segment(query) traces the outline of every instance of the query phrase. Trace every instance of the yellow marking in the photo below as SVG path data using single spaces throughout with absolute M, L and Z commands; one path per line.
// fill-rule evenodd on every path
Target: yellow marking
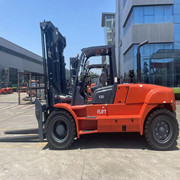
M 47 142 L 41 142 L 43 143 L 39 143 L 31 145 L 23 145 L 23 147 L 31 148 L 35 147 L 36 148 L 42 148 L 46 146 L 47 144 Z
M 5 110 L 8 114 L 13 115 L 15 114 L 9 111 L 10 110 Z
M 20 115 L 29 111 L 29 109 L 24 109 L 24 111 L 17 112 L 15 113 L 11 113 L 10 111 L 6 113 L 10 114 L 11 115 L 5 118 L 0 119 L 0 121 L 5 121 L 3 120 L 9 119 L 16 116 Z M 8 111 L 7 109 L 6 111 Z
M 18 147 L 15 145 L 4 144 L 0 144 L 0 148 L 3 147 L 7 147 L 9 148 L 14 147 Z

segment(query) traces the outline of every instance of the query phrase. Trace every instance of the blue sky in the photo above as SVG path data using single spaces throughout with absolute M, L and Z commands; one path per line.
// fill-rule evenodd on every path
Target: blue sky
M 83 47 L 87 47 L 92 46 L 101 45 L 105 44 L 104 30 L 101 26 L 101 18 L 102 12 L 115 12 L 115 0 L 28 0 L 0 0 L 0 36 L 29 50 L 41 56 L 41 39 L 40 32 L 39 23 L 44 20 L 48 20 L 52 21 L 55 26 L 59 28 L 59 30 L 66 38 L 67 42 L 67 46 L 65 49 L 65 58 L 68 67 L 69 65 L 69 58 L 77 55 Z

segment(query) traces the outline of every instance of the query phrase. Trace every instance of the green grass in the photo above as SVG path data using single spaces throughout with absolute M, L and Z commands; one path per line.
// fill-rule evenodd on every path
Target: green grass
M 180 100 L 180 88 L 172 88 L 174 92 L 175 96 L 176 101 L 177 100 Z
M 172 88 L 175 94 L 180 94 L 180 88 Z

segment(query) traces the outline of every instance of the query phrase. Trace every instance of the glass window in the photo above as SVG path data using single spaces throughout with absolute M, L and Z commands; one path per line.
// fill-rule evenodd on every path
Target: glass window
M 153 16 L 154 12 L 154 10 L 153 6 L 148 6 L 144 7 L 144 15 L 147 16 Z
M 134 66 L 133 62 L 134 64 L 133 53 L 133 47 L 129 49 L 124 56 L 124 62 L 123 66 L 124 72 L 124 77 L 126 80 L 124 81 L 128 82 L 129 78 L 128 73 L 129 75 L 129 70 L 131 70 L 135 67 L 132 66 Z
M 143 46 L 143 52 L 142 52 L 144 57 L 151 56 L 153 53 L 154 47 L 153 49 L 154 46 L 150 44 L 146 44 L 148 45 Z
M 110 21 L 106 21 L 106 27 L 107 27 L 111 28 L 112 22 Z
M 174 4 L 174 14 L 180 14 L 180 4 L 176 4 L 175 6 Z
M 107 33 L 107 39 L 111 39 L 112 37 L 112 33 Z
M 180 0 L 174 0 L 174 4 L 180 4 Z
M 180 43 L 174 43 L 174 49 L 180 49 Z
M 164 21 L 163 14 L 163 6 L 155 6 L 154 9 L 154 22 L 156 23 L 163 22 Z
M 173 49 L 173 44 L 169 43 L 171 44 L 165 44 L 164 47 L 166 49 Z
M 180 23 L 180 15 L 174 15 L 174 23 Z
M 133 12 L 133 16 L 134 24 L 144 24 L 142 23 L 149 24 L 164 23 L 168 23 L 173 22 L 173 10 L 172 6 L 166 5 L 162 5 L 164 6 L 150 6 L 138 7 L 134 7 Z M 180 14 L 180 9 L 179 12 Z
M 172 9 L 172 6 L 164 6 L 164 22 L 173 22 L 172 11 L 173 7 Z
M 9 68 L 9 82 L 11 82 L 13 84 L 17 84 L 17 69 L 13 68 Z
M 172 8 L 173 10 L 172 6 L 164 6 L 164 10 L 165 14 L 164 12 L 165 16 L 172 16 Z
M 141 48 L 141 55 L 142 75 L 142 80 L 144 83 L 148 83 L 157 84 L 165 86 L 174 87 L 178 86 L 179 83 L 180 85 L 180 64 L 175 62 L 179 62 L 179 57 L 177 51 L 176 52 L 169 50 L 174 48 L 174 47 L 173 43 L 169 43 L 165 44 L 149 44 Z M 136 59 L 136 57 L 137 45 L 133 45 L 134 55 L 134 69 L 136 75 L 137 66 Z M 176 46 L 180 48 L 180 44 L 176 43 Z
M 175 24 L 174 27 L 174 34 L 175 42 L 180 42 L 180 24 Z
M 133 11 L 134 19 L 134 24 L 143 24 L 143 7 L 135 7 Z
M 144 24 L 153 24 L 153 19 L 154 11 L 154 7 L 152 6 L 148 6 L 144 7 Z
M 134 56 L 138 55 L 137 54 L 137 45 L 134 45 Z
M 154 17 L 152 16 L 144 16 L 144 24 L 153 24 L 154 20 Z
M 158 50 L 163 49 L 163 44 L 154 44 L 154 53 L 157 53 Z

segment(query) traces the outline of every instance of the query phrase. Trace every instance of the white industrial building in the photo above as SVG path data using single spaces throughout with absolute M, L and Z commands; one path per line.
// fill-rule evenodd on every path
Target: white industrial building
M 0 86 L 7 86 L 10 84 L 13 86 L 17 86 L 17 73 L 20 72 L 34 72 L 43 73 L 43 62 L 42 57 L 19 46 L 1 37 L 0 38 Z

